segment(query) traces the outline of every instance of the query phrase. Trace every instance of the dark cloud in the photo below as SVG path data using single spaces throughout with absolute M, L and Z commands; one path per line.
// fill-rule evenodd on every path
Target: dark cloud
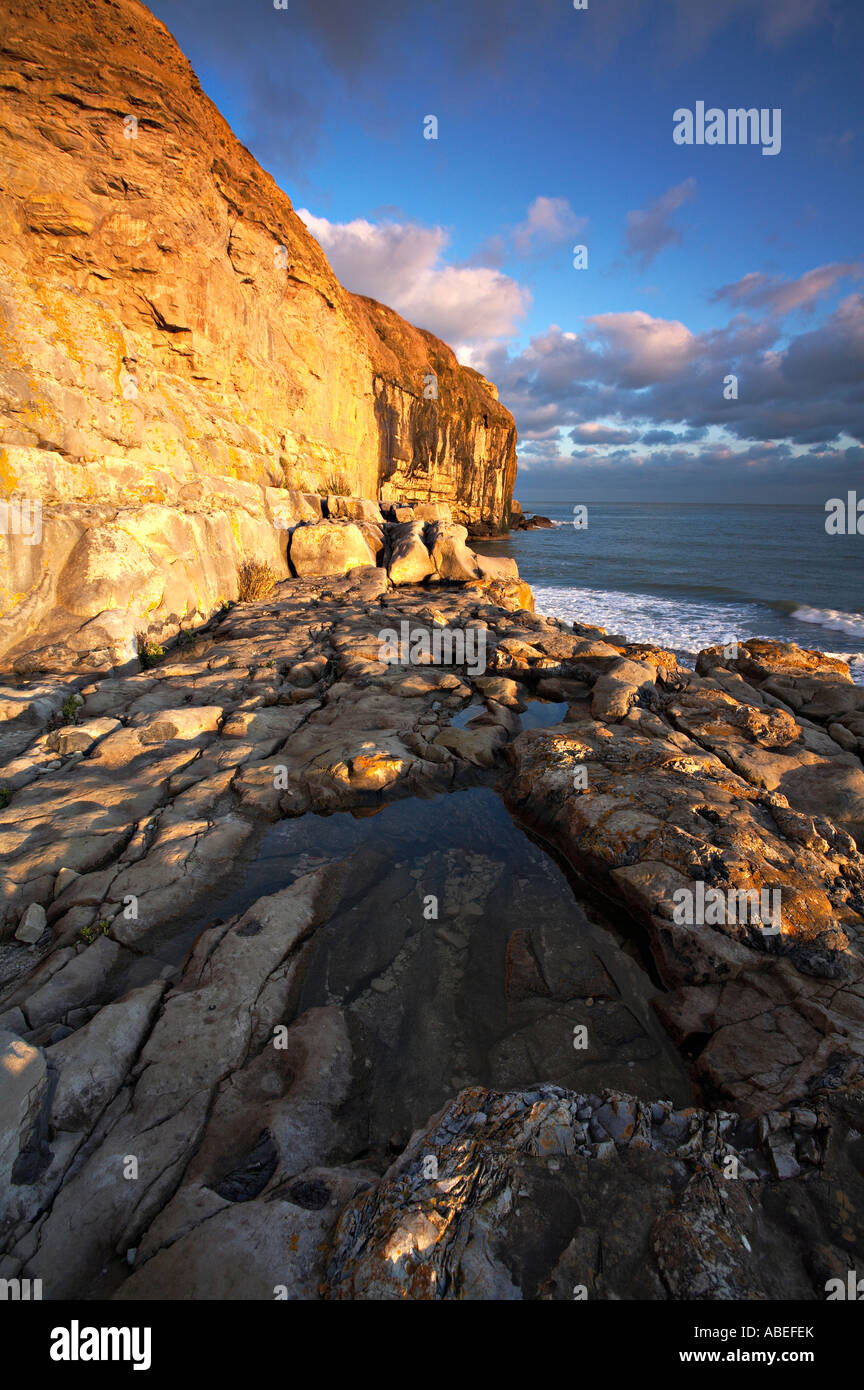
M 859 486 L 864 439 L 864 297 L 856 294 L 846 297 L 817 329 L 781 341 L 776 322 L 754 323 L 740 315 L 723 329 L 695 335 L 679 323 L 656 319 L 640 313 L 594 316 L 582 334 L 566 333 L 554 325 L 514 356 L 497 346 L 480 366 L 497 383 L 502 400 L 513 410 L 518 426 L 528 421 L 527 437 L 519 443 L 520 469 L 551 484 L 553 479 L 596 483 L 595 499 L 638 484 L 641 496 L 673 496 L 680 485 L 690 495 L 707 497 L 711 488 L 722 501 L 724 489 L 752 491 L 789 488 L 795 497 L 821 496 L 826 487 Z M 724 383 L 731 374 L 738 378 L 738 399 L 724 399 Z
M 647 431 L 640 436 L 639 443 L 644 446 L 667 445 L 680 442 L 681 436 L 670 430 L 658 430 L 656 429 Z
M 636 258 L 643 269 L 652 263 L 659 252 L 667 246 L 681 243 L 682 233 L 671 221 L 673 214 L 695 194 L 696 182 L 692 177 L 669 189 L 644 209 L 628 211 L 626 222 L 626 246 L 627 254 Z
M 701 449 L 697 456 L 678 449 L 651 454 L 649 467 L 645 456 L 625 449 L 604 457 L 587 450 L 568 457 L 551 445 L 539 452 L 524 454 L 520 448 L 516 496 L 573 502 L 616 500 L 651 501 L 747 501 L 773 505 L 810 502 L 823 506 L 829 497 L 842 496 L 859 483 L 864 450 L 856 447 L 843 450 L 811 450 L 798 454 L 782 447 L 771 450 L 757 447 L 736 453 L 724 448 Z
M 686 428 L 694 439 L 712 425 L 745 442 L 785 440 L 806 445 L 837 439 L 843 433 L 864 443 L 864 296 L 848 296 L 818 329 L 794 337 L 780 348 L 777 327 L 738 318 L 724 330 L 698 335 L 677 322 L 651 318 L 642 313 L 594 316 L 584 334 L 566 333 L 554 325 L 513 357 L 500 347 L 490 352 L 480 366 L 495 382 L 519 423 L 523 410 L 533 425 L 548 429 L 554 416 L 560 428 L 605 422 L 650 429 Z M 724 398 L 724 382 L 729 375 L 738 377 L 738 399 Z
M 803 35 L 813 23 L 824 18 L 827 0 L 671 0 L 661 8 L 636 0 L 592 4 L 590 11 L 576 13 L 566 0 L 470 0 L 442 7 L 419 0 L 292 0 L 278 11 L 270 0 L 151 0 L 150 7 L 174 34 L 208 91 L 215 82 L 231 92 L 241 136 L 265 166 L 277 161 L 302 173 L 320 138 L 334 82 L 363 97 L 362 120 L 379 120 L 390 81 L 408 54 L 426 53 L 435 71 L 453 75 L 455 92 L 475 73 L 511 80 L 514 66 L 552 46 L 569 61 L 597 67 L 611 62 L 622 44 L 636 42 L 645 63 L 677 67 L 704 51 L 723 30 L 735 24 L 744 41 L 775 47 Z

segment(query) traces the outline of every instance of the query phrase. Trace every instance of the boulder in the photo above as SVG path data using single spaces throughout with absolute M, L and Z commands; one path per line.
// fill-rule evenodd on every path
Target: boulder
M 452 582 L 471 581 L 479 576 L 478 558 L 466 545 L 467 529 L 463 526 L 457 525 L 445 520 L 433 520 L 426 525 L 426 542 L 439 579 Z
M 426 503 L 414 503 L 413 508 L 415 518 L 419 520 L 448 522 L 452 522 L 452 514 L 450 504 L 440 503 L 424 502 Z
M 73 551 L 58 581 L 58 604 L 81 619 L 89 619 L 108 610 L 121 610 L 128 607 L 142 614 L 161 603 L 165 579 L 148 550 L 145 537 L 140 541 L 127 531 L 107 525 L 88 528 Z
M 161 710 L 153 715 L 136 716 L 139 742 L 146 745 L 163 743 L 168 741 L 193 739 L 202 734 L 214 732 L 217 728 L 223 712 L 221 706 L 200 706 L 196 707 Z
M 299 577 L 342 575 L 359 566 L 376 566 L 376 554 L 360 527 L 352 522 L 327 521 L 298 526 L 292 534 L 290 544 L 290 563 Z
M 38 903 L 31 903 L 24 913 L 15 933 L 16 939 L 27 944 L 35 944 L 41 937 L 47 925 L 46 911 Z
M 511 557 L 478 555 L 475 556 L 476 563 L 482 577 L 487 579 L 518 580 L 519 576 L 517 562 Z
M 391 582 L 397 585 L 419 583 L 436 572 L 435 564 L 424 542 L 424 522 L 417 520 L 391 524 L 387 529 L 388 550 L 389 554 L 387 567 Z
M 376 565 L 380 564 L 384 554 L 385 546 L 385 532 L 383 523 L 378 524 L 368 521 L 361 521 L 356 523 L 370 549 L 374 553 Z
M 315 494 L 304 493 L 294 490 L 271 488 L 267 487 L 265 491 L 267 511 L 274 525 L 281 529 L 290 529 L 301 522 L 315 522 L 323 519 L 323 511 L 322 498 Z
M 370 522 L 380 526 L 384 520 L 378 503 L 369 499 L 332 495 L 327 497 L 327 514 L 330 519 L 338 519 Z

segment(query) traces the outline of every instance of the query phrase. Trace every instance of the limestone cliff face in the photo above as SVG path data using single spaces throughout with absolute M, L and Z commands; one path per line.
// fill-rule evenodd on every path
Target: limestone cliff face
M 0 22 L 0 123 L 4 146 L 0 192 L 0 499 L 39 499 L 43 509 L 43 541 L 28 545 L 9 522 L 0 528 L 0 655 L 17 649 L 25 635 L 137 606 L 159 622 L 204 614 L 231 591 L 236 561 L 253 552 L 285 574 L 284 542 L 273 524 L 286 523 L 284 489 L 334 491 L 394 500 L 449 502 L 458 521 L 499 522 L 511 497 L 515 473 L 515 427 L 490 383 L 458 363 L 449 347 L 375 302 L 346 292 L 285 195 L 231 133 L 168 32 L 137 0 L 7 0 Z M 82 599 L 78 579 L 82 565 L 94 580 Z M 437 400 L 423 396 L 430 373 L 437 379 Z

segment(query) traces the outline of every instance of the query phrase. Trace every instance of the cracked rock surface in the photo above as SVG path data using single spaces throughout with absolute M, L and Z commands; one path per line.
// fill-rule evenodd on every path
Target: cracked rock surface
M 121 678 L 20 682 L 2 692 L 0 948 L 0 1162 L 7 1177 L 0 1217 L 0 1276 L 43 1278 L 46 1298 L 574 1298 L 816 1298 L 862 1256 L 862 882 L 859 750 L 835 731 L 854 732 L 861 694 L 820 654 L 750 642 L 733 663 L 703 652 L 697 673 L 680 668 L 671 653 L 558 622 L 524 608 L 524 586 L 508 577 L 398 587 L 371 565 L 343 577 L 287 580 L 261 603 L 237 605 L 155 666 Z M 749 922 L 677 922 L 674 893 L 696 887 L 780 892 L 780 931 Z M 382 632 L 411 629 L 482 634 L 483 661 L 451 665 L 383 660 Z

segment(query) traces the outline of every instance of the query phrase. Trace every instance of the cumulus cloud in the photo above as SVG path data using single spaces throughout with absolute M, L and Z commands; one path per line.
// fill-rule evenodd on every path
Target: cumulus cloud
M 441 259 L 450 238 L 444 228 L 397 222 L 374 223 L 360 218 L 347 223 L 335 223 L 301 208 L 296 212 L 325 251 L 339 279 L 349 290 L 383 301 L 414 324 L 441 337 L 459 351 L 464 360 L 481 346 L 514 333 L 517 323 L 530 305 L 530 293 L 500 270 L 481 266 L 455 266 L 443 264 Z
M 663 248 L 672 244 L 680 244 L 682 237 L 681 231 L 671 223 L 672 215 L 687 201 L 694 196 L 696 185 L 695 179 L 689 178 L 683 182 L 669 189 L 645 209 L 628 211 L 626 222 L 626 248 L 629 255 L 638 259 L 641 268 L 647 268 Z
M 812 310 L 816 302 L 830 294 L 839 280 L 846 278 L 860 278 L 864 270 L 862 262 L 835 262 L 811 269 L 796 279 L 790 279 L 753 272 L 715 291 L 711 297 L 712 302 L 725 301 L 736 306 L 743 305 L 764 310 L 773 315 L 782 316 L 800 307 Z
M 527 209 L 525 218 L 519 223 L 486 239 L 464 264 L 499 267 L 511 256 L 526 260 L 535 260 L 552 253 L 558 252 L 563 245 L 584 234 L 589 218 L 577 215 L 565 197 L 540 195 L 534 199 Z
M 585 217 L 577 216 L 565 197 L 537 196 L 530 206 L 525 219 L 512 231 L 512 242 L 517 253 L 523 256 L 529 256 L 540 250 L 559 245 L 584 231 L 589 220 Z
M 574 443 L 591 446 L 604 445 L 621 445 L 629 443 L 634 439 L 633 431 L 617 428 L 596 423 L 585 423 L 572 428 L 569 433 L 569 437 Z
M 799 455 L 840 476 L 862 452 L 848 447 L 853 440 L 864 444 L 864 296 L 850 294 L 812 331 L 781 340 L 777 320 L 755 324 L 740 315 L 723 329 L 694 335 L 684 324 L 637 313 L 593 316 L 579 335 L 552 325 L 516 354 L 497 344 L 478 365 L 496 384 L 520 427 L 529 422 L 527 446 L 520 447 L 520 456 L 565 468 L 575 466 L 559 446 L 567 430 L 576 461 L 651 469 L 655 476 L 708 457 L 730 477 L 786 461 L 800 473 Z M 729 373 L 739 377 L 739 399 L 726 400 L 722 386 Z M 615 441 L 616 429 L 632 437 Z
M 606 357 L 613 364 L 616 377 L 623 385 L 638 389 L 677 376 L 692 360 L 696 351 L 696 338 L 680 321 L 655 318 L 642 310 L 622 313 L 591 316 L 587 321 L 591 335 L 599 342 Z

